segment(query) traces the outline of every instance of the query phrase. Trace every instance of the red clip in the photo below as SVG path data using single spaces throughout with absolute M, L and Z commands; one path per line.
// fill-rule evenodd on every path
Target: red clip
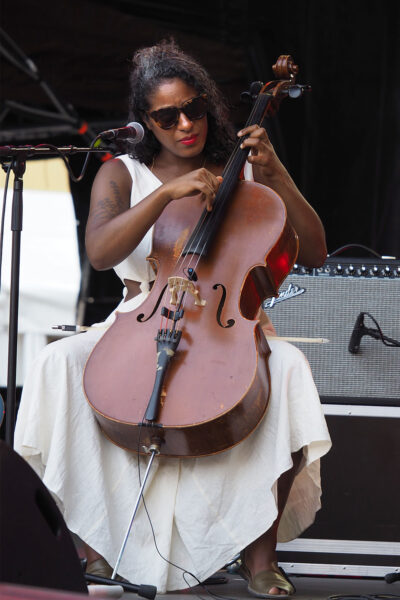
M 81 136 L 82 135 L 88 131 L 88 124 L 87 122 L 83 122 L 78 130 L 78 132 Z

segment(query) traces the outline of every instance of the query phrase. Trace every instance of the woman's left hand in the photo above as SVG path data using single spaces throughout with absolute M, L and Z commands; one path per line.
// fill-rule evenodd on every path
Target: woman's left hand
M 285 169 L 277 156 L 266 131 L 264 128 L 257 125 L 253 125 L 242 129 L 238 133 L 238 138 L 247 135 L 249 136 L 241 143 L 241 148 L 250 148 L 250 152 L 248 158 L 247 157 L 248 162 L 262 169 L 265 177 L 270 177 Z
M 298 189 L 290 175 L 276 154 L 265 129 L 256 124 L 242 129 L 238 133 L 238 137 L 248 136 L 241 144 L 241 148 L 251 148 L 247 161 L 252 164 L 254 180 L 273 189 L 282 199 L 286 206 L 288 218 L 298 235 L 299 239 L 299 247 L 298 262 L 303 265 L 313 267 L 321 266 L 324 262 L 326 257 L 326 246 L 324 228 L 317 214 L 307 202 Z

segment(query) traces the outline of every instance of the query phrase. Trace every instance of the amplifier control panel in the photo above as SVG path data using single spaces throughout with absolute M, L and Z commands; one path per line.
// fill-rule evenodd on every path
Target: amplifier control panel
M 331 257 L 326 260 L 323 266 L 316 268 L 310 268 L 297 264 L 294 265 L 291 274 L 319 276 L 323 276 L 327 277 L 332 276 L 369 278 L 400 278 L 400 260 L 392 258 L 371 259 L 363 258 Z

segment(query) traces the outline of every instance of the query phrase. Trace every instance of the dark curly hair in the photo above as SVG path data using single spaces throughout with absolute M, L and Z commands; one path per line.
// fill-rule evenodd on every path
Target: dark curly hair
M 234 129 L 228 118 L 228 107 L 216 85 L 207 72 L 196 60 L 182 51 L 174 40 L 163 40 L 157 45 L 140 49 L 135 52 L 132 61 L 132 68 L 130 76 L 129 120 L 139 122 L 143 125 L 145 132 L 143 141 L 135 145 L 127 143 L 128 152 L 131 157 L 149 165 L 160 150 L 160 144 L 153 134 L 146 126 L 142 115 L 149 109 L 148 98 L 163 81 L 175 78 L 179 78 L 192 87 L 199 93 L 206 93 L 209 101 L 207 116 L 208 120 L 208 133 L 204 151 L 205 156 L 211 163 L 220 164 L 226 162 L 233 148 L 235 141 Z

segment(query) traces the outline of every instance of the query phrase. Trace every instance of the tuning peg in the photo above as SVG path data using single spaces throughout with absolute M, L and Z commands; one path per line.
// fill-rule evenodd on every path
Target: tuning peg
M 257 81 L 251 83 L 249 91 L 243 92 L 241 94 L 241 101 L 245 102 L 246 103 L 250 103 L 254 101 L 256 99 L 260 92 L 263 86 L 263 82 Z
M 311 91 L 311 86 L 307 85 L 295 84 L 296 85 L 291 85 L 288 90 L 288 94 L 290 98 L 294 98 L 294 99 L 299 97 L 306 91 Z
M 248 104 L 250 104 L 252 101 L 252 97 L 249 91 L 245 91 L 247 92 L 242 92 L 240 95 L 241 102 Z

